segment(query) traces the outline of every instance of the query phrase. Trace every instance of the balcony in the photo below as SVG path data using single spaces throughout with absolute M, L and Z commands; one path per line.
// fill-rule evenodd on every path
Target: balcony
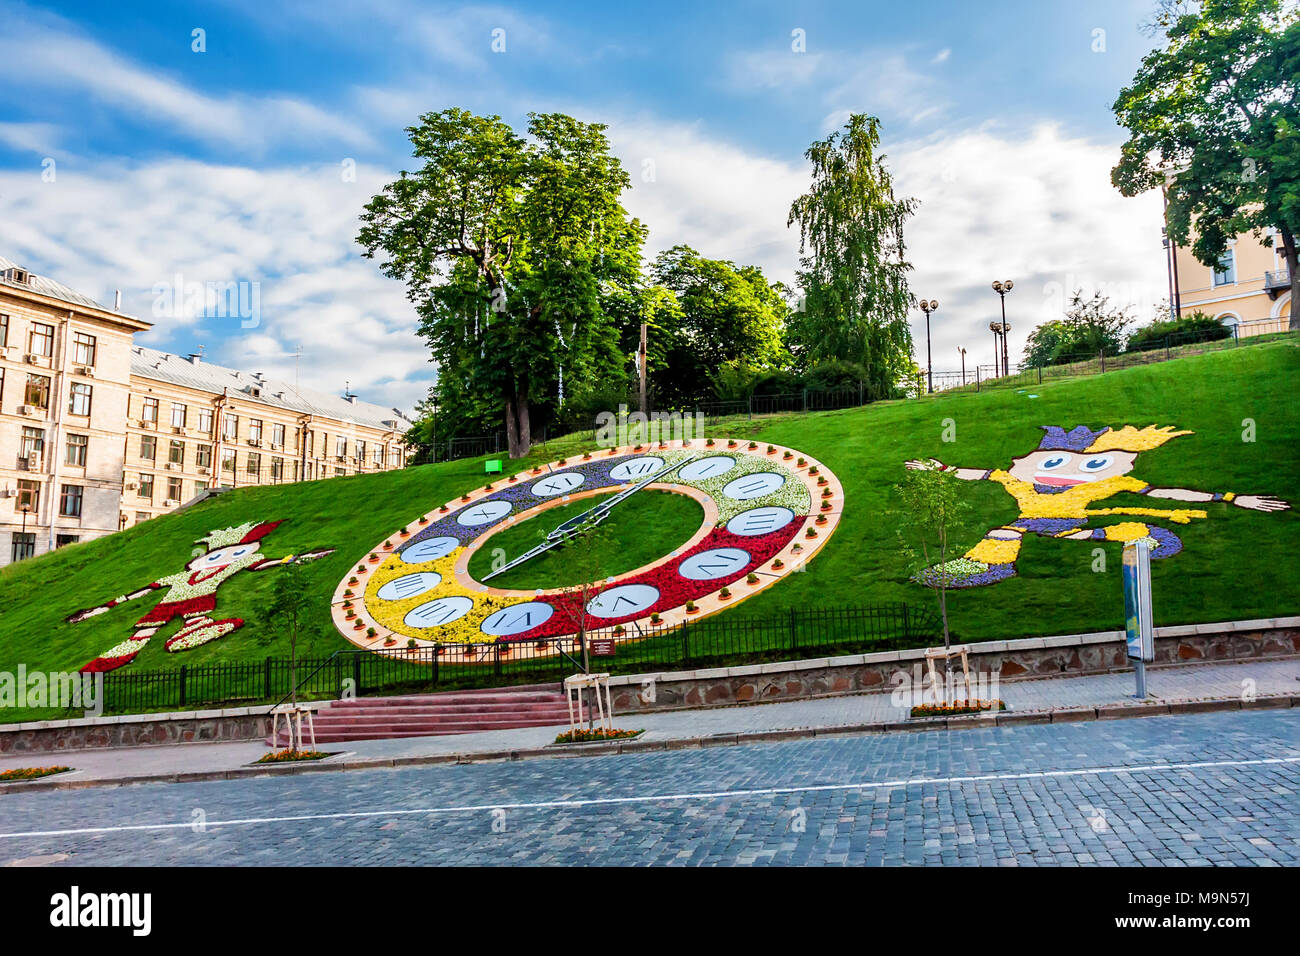
M 1275 300 L 1284 292 L 1290 289 L 1290 275 L 1288 269 L 1264 272 L 1264 289 L 1270 299 Z

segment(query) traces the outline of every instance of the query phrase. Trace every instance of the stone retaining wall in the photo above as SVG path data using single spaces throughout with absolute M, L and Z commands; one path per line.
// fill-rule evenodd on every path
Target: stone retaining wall
M 269 706 L 163 714 L 134 715 L 33 722 L 0 727 L 0 754 L 39 753 L 93 749 L 163 745 L 193 742 L 260 740 L 270 734 Z
M 615 676 L 610 681 L 614 712 L 623 713 L 737 704 L 888 690 L 896 673 L 916 674 L 915 668 L 924 666 L 924 649 L 915 649 L 820 659 L 712 669 Z M 972 671 L 997 674 L 999 680 L 1087 674 L 1131 669 L 1122 630 L 1087 634 L 967 644 Z M 1155 628 L 1155 666 L 1202 661 L 1210 662 L 1300 656 L 1300 617 Z

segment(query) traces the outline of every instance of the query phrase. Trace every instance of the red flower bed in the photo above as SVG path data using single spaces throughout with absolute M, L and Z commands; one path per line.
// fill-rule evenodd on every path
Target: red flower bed
M 626 623 L 653 613 L 661 613 L 702 597 L 745 577 L 779 552 L 794 538 L 803 524 L 806 516 L 796 516 L 795 520 L 780 530 L 765 535 L 745 537 L 733 534 L 722 527 L 715 528 L 694 547 L 672 560 L 638 575 L 618 580 L 612 587 L 633 584 L 649 585 L 658 589 L 660 598 L 651 606 L 635 613 L 612 618 L 587 619 L 588 627 L 604 628 Z M 509 643 L 553 637 L 576 632 L 581 610 L 581 593 L 545 593 L 535 598 L 552 604 L 556 611 L 547 621 L 535 628 L 500 640 Z M 700 581 L 684 578 L 677 572 L 681 563 L 695 554 L 717 548 L 739 548 L 750 554 L 750 562 L 726 577 Z

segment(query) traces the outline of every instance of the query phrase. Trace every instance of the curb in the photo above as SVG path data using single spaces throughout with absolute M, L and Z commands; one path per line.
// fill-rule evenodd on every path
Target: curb
M 657 740 L 637 739 L 600 745 L 547 746 L 517 749 L 395 757 L 361 758 L 344 763 L 318 762 L 303 765 L 293 764 L 107 778 L 34 780 L 26 783 L 0 784 L 0 794 L 39 790 L 74 790 L 156 783 L 187 783 L 272 777 L 299 774 L 397 768 L 446 764 L 462 765 L 544 758 L 573 758 L 649 752 L 663 752 L 883 733 L 911 733 L 1006 726 L 1065 723 L 1243 710 L 1300 708 L 1300 694 L 1263 696 L 1247 702 L 1237 698 L 1202 699 L 1140 704 L 1107 704 L 1091 708 L 1065 708 L 1049 711 L 1003 712 L 990 717 L 975 715 L 886 723 L 882 722 L 747 732 L 725 732 L 706 736 Z

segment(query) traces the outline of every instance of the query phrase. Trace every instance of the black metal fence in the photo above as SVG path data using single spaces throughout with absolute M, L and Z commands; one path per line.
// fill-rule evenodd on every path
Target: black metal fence
M 932 375 L 934 392 L 962 389 L 980 391 L 987 388 L 1024 387 L 1058 379 L 1100 374 L 1126 368 L 1158 363 L 1178 358 L 1275 341 L 1282 336 L 1292 335 L 1287 318 L 1245 321 L 1223 329 L 1221 334 L 1214 336 L 1203 330 L 1194 330 L 1169 336 L 1161 340 L 1146 342 L 1131 350 L 1112 355 L 1099 352 L 1067 356 L 1050 365 L 1019 364 L 1008 374 L 995 365 L 974 365 L 963 371 L 935 371 Z
M 288 695 L 295 684 L 303 699 L 331 699 L 348 694 L 411 693 L 560 681 L 578 670 L 585 654 L 590 670 L 626 674 L 672 669 L 712 667 L 929 646 L 942 638 L 938 615 L 930 608 L 900 603 L 856 607 L 796 609 L 761 617 L 711 617 L 677 626 L 625 627 L 590 630 L 581 641 L 577 636 L 516 643 L 426 645 L 409 648 L 400 643 L 378 651 L 348 650 L 324 657 L 298 659 L 293 681 L 289 659 L 267 657 L 264 661 L 189 666 L 163 671 L 117 671 L 104 676 L 104 707 L 110 713 L 276 703 Z

